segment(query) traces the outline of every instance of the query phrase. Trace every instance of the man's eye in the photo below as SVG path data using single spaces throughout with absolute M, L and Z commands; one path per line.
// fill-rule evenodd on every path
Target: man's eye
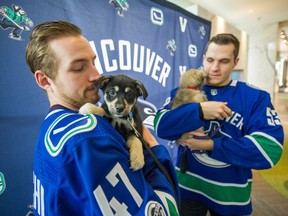
M 113 89 L 112 89 L 108 91 L 109 95 L 113 97 L 117 96 L 116 95 L 116 91 Z
M 83 65 L 79 66 L 81 65 L 77 66 L 76 66 L 72 68 L 72 71 L 79 72 L 84 71 L 86 67 Z
M 73 71 L 79 72 L 83 70 L 85 68 L 83 67 L 79 68 L 74 68 Z
M 231 62 L 230 61 L 229 59 L 225 59 L 221 61 L 222 64 L 226 64 Z
M 72 71 L 79 72 L 85 71 L 87 69 L 88 65 L 85 63 L 81 62 L 79 63 L 73 64 L 72 69 Z

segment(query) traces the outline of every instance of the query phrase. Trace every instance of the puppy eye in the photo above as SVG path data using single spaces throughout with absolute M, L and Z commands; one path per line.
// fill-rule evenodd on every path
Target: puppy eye
M 127 92 L 126 97 L 129 98 L 129 99 L 134 97 L 134 93 L 130 91 L 131 92 Z
M 110 89 L 112 90 L 108 90 L 110 91 L 108 92 L 111 97 L 115 97 L 116 95 L 116 91 L 114 89 Z

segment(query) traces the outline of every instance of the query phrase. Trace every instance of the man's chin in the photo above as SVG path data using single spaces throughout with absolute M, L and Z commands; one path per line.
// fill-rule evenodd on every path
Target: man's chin
M 93 104 L 97 103 L 100 99 L 101 97 L 97 94 L 95 94 L 95 91 L 93 95 L 87 95 L 87 100 L 89 103 L 93 103 Z
M 205 85 L 212 86 L 216 85 L 215 84 L 214 82 L 209 82 L 211 81 L 207 82 L 206 81 Z
M 212 86 L 218 86 L 219 84 L 219 80 L 214 79 L 210 79 L 204 83 L 207 85 Z
M 98 98 L 91 100 L 91 102 L 89 103 L 95 104 L 100 100 L 99 96 Z

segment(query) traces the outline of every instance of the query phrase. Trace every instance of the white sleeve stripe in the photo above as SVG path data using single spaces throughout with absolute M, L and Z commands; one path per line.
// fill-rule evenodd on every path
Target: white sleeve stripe
M 271 167 L 275 166 L 274 165 L 272 161 L 271 161 L 269 157 L 258 142 L 251 136 L 244 136 L 247 138 L 251 140 L 262 154 L 265 158 L 270 164 Z
M 158 137 L 158 127 L 159 123 L 161 120 L 163 116 L 168 110 L 166 109 L 164 109 L 160 111 L 160 116 L 156 124 L 155 128 L 155 132 Z

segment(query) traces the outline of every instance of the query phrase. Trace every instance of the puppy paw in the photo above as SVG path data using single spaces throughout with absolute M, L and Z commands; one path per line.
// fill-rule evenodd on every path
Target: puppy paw
M 87 103 L 85 104 L 79 109 L 79 113 L 82 114 L 95 114 L 100 116 L 104 116 L 105 114 L 105 113 L 104 109 L 95 105 L 91 103 Z
M 131 152 L 130 153 L 130 165 L 132 170 L 135 171 L 139 170 L 139 169 L 143 168 L 144 164 L 145 164 L 144 160 L 144 156 L 142 152 L 140 153 L 137 152 L 137 155 L 135 152 L 135 154 Z
M 135 171 L 139 170 L 139 169 L 143 168 L 144 164 L 145 164 L 144 159 L 143 149 L 141 141 L 135 136 L 133 135 L 134 136 L 130 136 L 127 141 L 127 144 L 130 150 L 129 149 L 130 157 L 130 165 L 132 170 Z

